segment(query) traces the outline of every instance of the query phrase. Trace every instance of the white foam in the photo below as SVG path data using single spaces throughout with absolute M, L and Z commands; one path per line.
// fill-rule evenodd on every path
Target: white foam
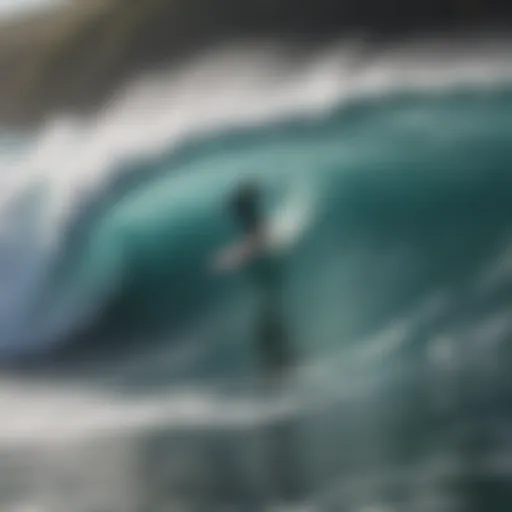
M 7 19 L 11 20 L 14 17 L 19 17 L 35 11 L 39 11 L 58 6 L 66 3 L 62 0 L 0 0 L 0 21 Z
M 169 431 L 202 428 L 216 429 L 253 427 L 275 421 L 281 417 L 293 414 L 299 405 L 288 397 L 280 396 L 253 398 L 226 399 L 214 393 L 199 389 L 176 389 L 167 394 L 138 400 L 78 389 L 64 389 L 58 386 L 32 385 L 4 381 L 0 393 L 0 407 L 7 413 L 0 426 L 0 447 L 30 446 L 34 445 L 74 443 L 93 438 L 100 438 L 111 435 L 123 435 L 165 426 Z

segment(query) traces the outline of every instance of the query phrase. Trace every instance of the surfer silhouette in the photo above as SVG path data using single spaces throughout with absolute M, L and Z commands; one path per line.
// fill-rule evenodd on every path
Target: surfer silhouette
M 284 376 L 294 361 L 285 324 L 282 301 L 282 283 L 283 275 L 280 258 L 272 249 L 272 239 L 270 225 L 265 221 L 261 210 L 262 194 L 257 184 L 250 182 L 242 185 L 235 190 L 229 205 L 229 212 L 242 230 L 242 239 L 223 250 L 214 261 L 214 268 L 218 271 L 241 271 L 248 277 L 254 288 L 258 302 L 258 318 L 256 324 L 256 336 L 257 350 L 265 377 L 273 381 Z
M 237 188 L 229 202 L 228 213 L 236 222 L 241 231 L 242 238 L 219 252 L 213 263 L 214 270 L 222 272 L 235 271 L 245 274 L 257 297 L 256 344 L 264 387 L 268 386 L 271 392 L 277 391 L 292 369 L 296 361 L 285 319 L 283 303 L 283 262 L 280 256 L 282 249 L 290 247 L 304 230 L 309 212 L 307 205 L 301 198 L 293 197 L 291 203 L 280 207 L 277 215 L 270 219 L 265 217 L 262 210 L 263 194 L 257 183 L 247 182 Z M 265 438 L 269 468 L 269 488 L 275 499 L 282 503 L 294 503 L 298 498 L 302 489 L 297 460 L 295 454 L 297 449 L 293 428 L 288 417 L 268 427 Z

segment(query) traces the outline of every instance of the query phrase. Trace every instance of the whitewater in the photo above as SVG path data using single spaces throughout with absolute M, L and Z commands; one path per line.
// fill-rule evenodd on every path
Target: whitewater
M 99 113 L 81 117 L 59 116 L 34 133 L 0 129 L 0 359 L 2 366 L 0 405 L 5 412 L 0 428 L 0 511 L 56 511 L 270 510 L 276 504 L 262 454 L 267 429 L 284 424 L 294 440 L 301 496 L 297 510 L 396 511 L 508 510 L 507 484 L 510 469 L 507 401 L 509 397 L 511 267 L 512 55 L 507 38 L 464 36 L 447 39 L 439 36 L 376 48 L 370 40 L 355 38 L 315 48 L 268 40 L 221 45 L 179 67 L 148 75 L 126 85 Z M 225 217 L 225 202 L 233 186 L 247 178 L 259 180 L 266 192 L 268 214 L 276 217 L 277 240 L 294 239 L 282 248 L 287 264 L 287 316 L 302 363 L 279 394 L 268 395 L 259 383 L 251 340 L 252 301 L 236 275 L 220 279 L 207 272 L 212 255 L 237 235 Z

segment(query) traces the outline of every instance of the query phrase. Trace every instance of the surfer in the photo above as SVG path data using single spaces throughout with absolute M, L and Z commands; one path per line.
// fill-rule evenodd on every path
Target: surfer
M 269 220 L 265 219 L 262 210 L 262 191 L 256 183 L 247 182 L 237 188 L 230 200 L 228 212 L 243 233 L 241 239 L 220 252 L 214 262 L 214 270 L 219 271 L 239 271 L 247 276 L 257 298 L 256 345 L 264 387 L 273 394 L 280 391 L 296 361 L 286 324 L 283 303 L 283 277 L 282 261 L 280 257 L 281 250 L 293 244 L 304 230 L 309 210 L 301 199 L 293 198 L 292 203 L 279 207 L 279 215 Z M 297 446 L 294 430 L 293 418 L 284 418 L 264 429 L 269 472 L 268 488 L 275 499 L 282 503 L 295 503 L 300 496 L 302 487 L 299 465 L 296 459 Z
M 272 382 L 282 379 L 291 366 L 294 359 L 292 355 L 289 338 L 286 331 L 282 301 L 282 272 L 280 259 L 272 250 L 272 240 L 270 226 L 264 221 L 261 209 L 262 196 L 260 188 L 254 183 L 245 183 L 236 190 L 230 202 L 230 213 L 242 230 L 242 239 L 221 252 L 213 263 L 216 271 L 240 271 L 247 275 L 254 288 L 258 302 L 258 319 L 256 325 L 256 336 L 257 350 L 266 380 Z

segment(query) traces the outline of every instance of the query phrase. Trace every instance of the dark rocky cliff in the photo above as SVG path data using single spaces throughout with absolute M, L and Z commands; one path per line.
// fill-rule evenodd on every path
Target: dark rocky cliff
M 424 30 L 458 28 L 468 25 L 488 26 L 508 23 L 512 13 L 512 3 L 502 0 L 427 0 L 420 2 L 404 0 L 259 0 L 252 2 L 235 0 L 88 0 L 12 22 L 4 22 L 0 27 L 0 123 L 23 123 L 40 121 L 47 113 L 61 110 L 94 108 L 105 102 L 120 83 L 143 69 L 166 64 L 174 59 L 181 59 L 215 41 L 262 35 L 272 35 L 313 40 L 351 32 L 364 31 L 384 37 Z

